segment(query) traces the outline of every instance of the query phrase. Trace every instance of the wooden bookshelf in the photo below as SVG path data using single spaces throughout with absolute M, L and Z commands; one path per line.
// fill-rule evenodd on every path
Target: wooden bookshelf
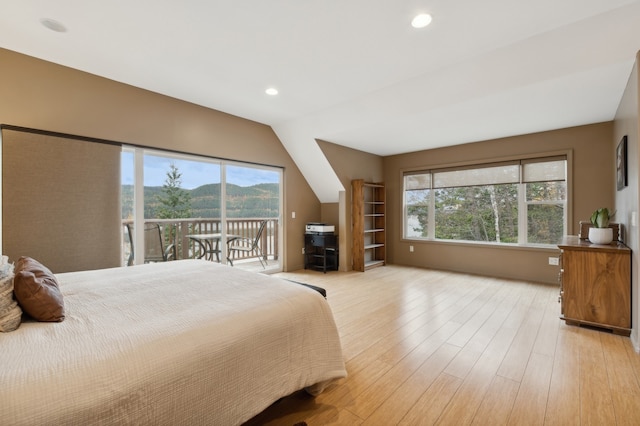
M 352 181 L 352 201 L 353 269 L 362 272 L 371 268 L 385 265 L 386 259 L 385 187 L 383 183 L 368 183 L 361 179 Z

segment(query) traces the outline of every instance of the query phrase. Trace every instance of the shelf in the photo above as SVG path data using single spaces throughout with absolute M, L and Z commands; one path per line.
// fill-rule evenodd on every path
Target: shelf
M 371 267 L 384 265 L 386 260 L 385 231 L 386 226 L 385 219 L 385 204 L 386 200 L 385 187 L 383 183 L 368 183 L 361 179 L 352 180 L 352 206 L 353 254 L 352 258 L 354 270 L 363 272 Z
M 365 250 L 370 249 L 372 249 L 380 247 L 384 247 L 384 244 L 368 244 L 364 246 L 364 248 Z
M 365 266 L 364 264 L 365 269 L 368 269 L 379 266 L 383 266 L 385 264 L 384 260 L 371 260 L 373 261 L 369 261 L 365 262 Z

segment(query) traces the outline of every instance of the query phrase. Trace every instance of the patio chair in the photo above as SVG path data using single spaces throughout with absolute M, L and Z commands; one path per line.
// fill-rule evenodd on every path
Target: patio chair
M 162 233 L 162 229 L 160 225 L 156 223 L 145 223 L 145 263 L 156 262 L 162 262 L 174 260 L 176 259 L 175 245 L 171 244 L 164 248 L 164 241 Z
M 260 244 L 261 237 L 268 221 L 265 220 L 261 221 L 257 232 L 254 238 L 245 238 L 241 237 L 228 241 L 227 260 L 232 267 L 233 265 L 232 256 L 236 253 L 244 253 L 245 258 L 258 257 L 263 268 L 266 269 L 266 258 Z
M 134 254 L 133 235 L 132 224 L 127 224 L 124 225 L 124 226 L 126 230 L 128 239 L 129 247 L 130 248 L 127 262 L 127 266 L 132 266 L 134 263 Z M 126 239 L 125 242 L 127 242 Z
M 176 259 L 176 252 L 174 244 L 170 244 L 165 248 L 162 234 L 162 230 L 159 224 L 155 223 L 146 223 L 144 230 L 144 242 L 145 246 L 144 263 L 162 262 L 174 260 Z M 127 224 L 126 226 L 131 246 L 131 250 L 128 260 L 128 266 L 133 265 L 134 258 L 133 229 L 133 224 Z

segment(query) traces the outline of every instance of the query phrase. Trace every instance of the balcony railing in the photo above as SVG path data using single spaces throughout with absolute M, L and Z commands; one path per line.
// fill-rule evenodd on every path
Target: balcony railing
M 197 234 L 222 233 L 222 223 L 220 219 L 186 218 L 188 219 L 146 219 L 145 224 L 158 223 L 161 229 L 165 248 L 174 243 L 177 260 L 198 257 L 201 249 L 196 241 L 190 239 L 187 235 Z M 261 237 L 259 245 L 266 259 L 278 259 L 279 255 L 278 250 L 278 218 L 238 218 L 226 220 L 226 234 L 250 239 L 254 238 L 262 221 L 266 219 L 267 223 Z M 129 240 L 129 236 L 125 226 L 133 224 L 133 220 L 123 220 L 123 228 L 124 232 L 123 245 L 124 264 L 126 265 L 132 250 L 132 245 Z M 259 253 L 255 252 L 240 254 L 234 253 L 233 261 L 258 257 Z

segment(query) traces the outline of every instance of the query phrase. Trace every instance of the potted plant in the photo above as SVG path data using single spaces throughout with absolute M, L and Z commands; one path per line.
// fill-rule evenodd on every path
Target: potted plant
M 609 227 L 610 220 L 614 214 L 609 212 L 608 208 L 604 207 L 605 208 L 600 208 L 594 211 L 590 219 L 592 226 L 589 230 L 589 240 L 595 244 L 610 244 L 613 239 L 613 229 Z

